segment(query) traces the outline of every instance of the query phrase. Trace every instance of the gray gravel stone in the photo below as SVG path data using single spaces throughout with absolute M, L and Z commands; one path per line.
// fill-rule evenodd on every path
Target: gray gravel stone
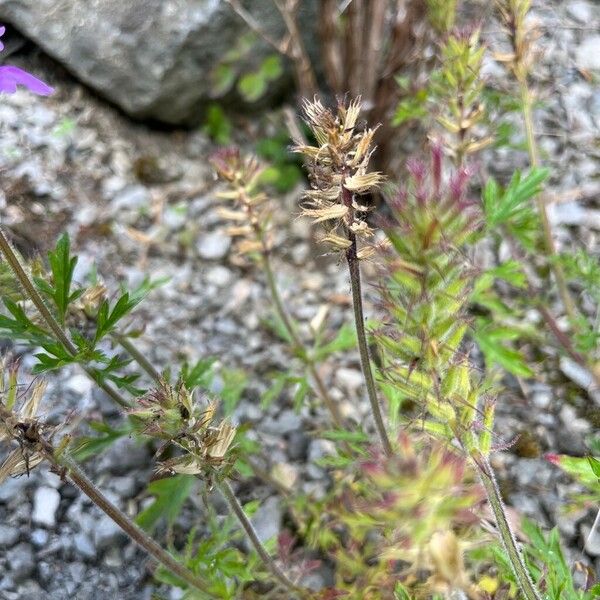
M 100 551 L 105 550 L 115 545 L 120 545 L 121 543 L 126 537 L 124 533 L 116 523 L 104 514 L 96 523 L 94 530 L 94 543 L 97 550 Z
M 18 528 L 3 524 L 0 524 L 0 548 L 9 548 L 13 546 L 17 541 L 19 537 L 19 533 Z
M 217 232 L 208 232 L 200 235 L 196 245 L 197 250 L 200 258 L 207 260 L 220 260 L 224 258 L 229 251 L 231 245 L 231 241 L 230 237 L 223 233 Z
M 60 494 L 56 489 L 44 486 L 36 489 L 33 499 L 33 510 L 32 519 L 35 523 L 49 527 L 54 527 L 56 523 L 56 514 L 60 501 Z
M 163 212 L 162 222 L 170 231 L 177 231 L 183 227 L 188 219 L 187 211 L 185 210 L 185 206 L 170 206 Z
M 81 532 L 76 534 L 73 538 L 73 544 L 78 556 L 85 559 L 93 559 L 97 556 L 97 552 L 95 547 L 90 538 L 85 533 Z
M 259 538 L 263 543 L 278 536 L 281 528 L 282 511 L 280 499 L 272 495 L 262 503 L 251 519 Z
M 135 493 L 137 485 L 136 481 L 134 476 L 123 476 L 121 477 L 115 477 L 111 478 L 110 483 L 110 487 L 117 494 L 122 498 L 128 498 L 132 497 Z
M 206 272 L 206 280 L 210 283 L 218 287 L 222 287 L 226 286 L 231 282 L 233 275 L 231 271 L 223 266 L 220 265 L 213 267 Z
M 35 529 L 31 534 L 30 538 L 33 545 L 37 548 L 42 548 L 48 543 L 49 535 L 48 531 L 41 529 Z
M 302 418 L 292 410 L 284 410 L 276 419 L 268 418 L 262 424 L 261 428 L 268 433 L 282 435 L 302 429 Z
M 0 502 L 7 503 L 13 499 L 16 498 L 22 497 L 25 488 L 29 485 L 31 485 L 32 479 L 25 476 L 22 477 L 8 478 L 0 486 Z
M 349 391 L 354 392 L 364 384 L 364 377 L 360 370 L 347 368 L 340 368 L 336 370 L 336 380 L 340 386 Z
M 328 440 L 320 439 L 316 439 L 311 441 L 308 451 L 308 459 L 309 463 L 313 463 L 327 456 L 331 455 L 335 453 L 335 445 L 332 441 Z
M 561 453 L 567 454 L 571 456 L 584 456 L 588 451 L 588 450 L 580 434 L 569 430 L 565 428 L 559 428 L 556 432 L 556 443 L 558 451 Z
M 121 210 L 126 209 L 130 210 L 135 209 L 139 210 L 140 209 L 148 204 L 150 200 L 148 189 L 141 185 L 132 185 L 127 187 L 115 196 L 112 202 L 112 208 L 115 212 Z
M 12 578 L 15 582 L 19 583 L 27 579 L 35 570 L 35 561 L 33 552 L 31 548 L 28 544 L 22 543 L 12 548 L 8 555 L 8 562 Z
M 103 456 L 99 466 L 99 471 L 108 471 L 117 475 L 124 475 L 143 467 L 150 467 L 151 463 L 149 455 L 145 446 L 136 442 L 129 438 L 121 438 L 115 442 Z
M 67 388 L 76 394 L 86 397 L 90 393 L 94 386 L 94 384 L 90 378 L 86 375 L 79 373 L 74 373 L 67 381 Z
M 600 556 L 600 532 L 595 529 L 593 535 L 589 535 L 592 531 L 592 527 L 586 524 L 583 524 L 581 529 L 582 541 L 585 547 L 587 554 L 594 556 Z
M 588 2 L 584 0 L 571 0 L 567 5 L 566 11 L 569 16 L 582 24 L 589 24 L 592 18 L 592 8 Z
M 310 439 L 302 430 L 297 430 L 295 431 L 291 431 L 288 438 L 287 452 L 288 456 L 291 460 L 298 461 L 304 460 L 306 457 Z
M 578 67 L 580 68 L 592 70 L 600 70 L 600 35 L 586 37 L 576 50 L 576 62 Z

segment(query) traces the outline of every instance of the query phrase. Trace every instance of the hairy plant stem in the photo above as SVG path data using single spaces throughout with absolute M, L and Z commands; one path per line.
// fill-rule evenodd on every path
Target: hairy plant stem
M 208 584 L 176 560 L 117 507 L 109 501 L 80 468 L 75 462 L 64 456 L 57 457 L 55 452 L 51 445 L 46 442 L 43 445 L 43 453 L 45 457 L 56 469 L 60 473 L 64 473 L 72 483 L 76 487 L 125 532 L 129 537 L 133 541 L 172 573 L 211 598 L 217 598 L 210 590 Z
M 566 277 L 561 264 L 556 260 L 557 252 L 545 203 L 543 198 L 539 193 L 536 197 L 536 203 L 542 223 L 545 249 L 551 261 L 550 266 L 555 277 L 560 297 L 570 321 L 573 325 L 577 317 L 577 309 L 568 288 Z M 531 166 L 535 168 L 539 167 L 539 159 L 532 114 L 533 98 L 526 79 L 526 75 L 518 78 L 523 108 L 523 117 L 526 133 L 528 152 Z
M 154 367 L 151 362 L 147 359 L 143 353 L 138 350 L 136 346 L 132 343 L 130 339 L 123 335 L 118 333 L 114 333 L 110 335 L 138 364 L 152 379 L 159 383 L 161 379 L 161 375 Z
M 356 235 L 347 227 L 347 235 L 350 245 L 345 252 L 348 265 L 352 294 L 354 318 L 362 370 L 375 423 L 386 456 L 393 456 L 393 450 L 385 426 L 377 395 L 376 387 L 372 371 L 369 351 L 364 323 L 365 319 L 362 300 L 361 277 Z M 352 212 L 352 192 L 342 185 L 342 202 Z M 352 213 L 350 219 L 354 219 Z
M 72 357 L 76 356 L 78 351 L 61 326 L 48 308 L 23 267 L 0 226 L 0 251 L 13 273 L 57 340 Z M 95 370 L 86 365 L 81 365 L 85 372 L 98 386 L 122 407 L 130 407 L 129 403 L 118 391 L 95 375 Z
M 220 490 L 248 537 L 250 541 L 266 567 L 277 580 L 288 590 L 296 596 L 303 598 L 307 597 L 307 592 L 292 582 L 288 577 L 278 566 L 265 548 L 251 522 L 245 513 L 234 492 L 230 485 L 227 481 L 223 481 L 218 484 Z
M 361 281 L 359 261 L 356 255 L 357 250 L 356 239 L 352 233 L 354 238 L 350 247 L 346 252 L 351 284 L 355 324 L 362 370 L 367 388 L 367 392 L 377 431 L 386 455 L 393 456 L 393 450 L 386 430 L 378 400 L 376 388 L 370 362 L 370 357 L 364 323 L 364 314 L 362 300 Z
M 486 456 L 481 453 L 472 459 L 486 493 L 487 498 L 493 511 L 501 540 L 508 557 L 520 590 L 526 600 L 541 600 L 542 597 L 534 585 L 524 561 L 522 553 L 517 543 L 506 514 L 501 495 L 493 470 Z
M 335 425 L 340 429 L 344 429 L 344 420 L 336 403 L 329 394 L 322 378 L 319 373 L 315 363 L 311 358 L 305 348 L 303 343 L 298 334 L 289 315 L 284 306 L 276 284 L 275 279 L 270 260 L 270 254 L 263 241 L 263 250 L 261 254 L 263 269 L 265 273 L 270 294 L 272 298 L 275 309 L 296 349 L 300 352 L 301 358 L 308 370 L 316 386 L 318 395 L 321 399 L 329 411 Z

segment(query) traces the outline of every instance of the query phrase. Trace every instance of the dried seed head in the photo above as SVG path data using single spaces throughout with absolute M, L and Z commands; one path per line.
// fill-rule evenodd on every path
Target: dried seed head
M 256 158 L 252 156 L 243 156 L 238 147 L 229 147 L 218 150 L 210 157 L 209 161 L 219 177 L 227 181 L 240 183 L 245 186 L 250 184 L 260 172 L 260 167 Z
M 254 156 L 243 156 L 238 148 L 226 148 L 217 152 L 211 157 L 210 161 L 217 175 L 228 184 L 226 191 L 219 193 L 218 198 L 234 203 L 234 208 L 222 207 L 218 210 L 218 214 L 224 220 L 234 224 L 227 228 L 226 233 L 237 240 L 234 246 L 234 250 L 239 260 L 243 262 L 242 257 L 260 252 L 267 253 L 271 250 L 273 243 L 270 200 L 266 194 L 259 189 L 259 179 L 264 169 Z
M 218 407 L 216 403 L 187 389 L 182 383 L 174 387 L 163 381 L 159 387 L 140 399 L 138 407 L 130 412 L 139 423 L 141 432 L 178 447 L 183 453 L 177 457 L 161 461 L 157 470 L 163 473 L 181 473 L 210 476 L 219 468 L 230 465 L 234 458 L 226 456 L 235 436 L 236 429 L 227 419 L 215 425 L 215 419 Z
M 74 327 L 91 335 L 95 334 L 95 324 L 99 309 L 103 301 L 107 300 L 107 290 L 105 286 L 101 284 L 97 284 L 85 290 L 80 298 L 69 304 L 67 317 L 69 325 Z
M 29 388 L 19 394 L 19 386 L 17 380 L 17 366 L 5 357 L 0 362 L 0 444 L 19 444 L 8 455 L 0 466 L 0 484 L 9 476 L 18 476 L 27 473 L 44 459 L 41 452 L 42 430 L 46 428 L 37 418 L 38 409 L 46 387 L 46 382 L 36 382 Z
M 429 584 L 435 589 L 443 593 L 450 593 L 456 589 L 465 591 L 470 588 L 469 578 L 465 568 L 462 545 L 454 532 L 450 530 L 434 532 L 427 546 L 427 551 L 433 572 Z
M 496 4 L 502 23 L 511 43 L 512 52 L 503 54 L 499 53 L 495 55 L 496 59 L 509 65 L 518 80 L 523 81 L 529 73 L 534 60 L 534 45 L 540 34 L 537 28 L 528 23 L 528 15 L 532 0 L 496 0 Z
M 361 109 L 360 98 L 346 104 L 339 102 L 335 112 L 325 106 L 318 100 L 303 102 L 305 119 L 315 138 L 318 146 L 309 146 L 300 142 L 295 143 L 294 151 L 303 154 L 306 158 L 312 187 L 306 192 L 301 214 L 312 219 L 314 223 L 323 223 L 327 233 L 320 238 L 335 251 L 345 250 L 351 246 L 355 237 L 366 239 L 372 235 L 372 231 L 364 219 L 364 215 L 370 208 L 357 201 L 357 197 L 378 188 L 384 181 L 383 174 L 376 172 L 369 172 L 368 165 L 374 149 L 373 142 L 374 129 L 364 129 L 357 125 Z

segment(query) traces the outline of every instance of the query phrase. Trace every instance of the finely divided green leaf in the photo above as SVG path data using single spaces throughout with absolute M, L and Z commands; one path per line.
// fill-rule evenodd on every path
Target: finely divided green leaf
M 139 526 L 148 531 L 154 530 L 162 518 L 165 519 L 169 527 L 174 523 L 181 511 L 185 502 L 191 493 L 195 483 L 194 477 L 187 475 L 177 475 L 171 477 L 152 482 L 148 486 L 148 492 L 155 497 L 154 502 L 140 513 L 136 516 L 136 521 Z

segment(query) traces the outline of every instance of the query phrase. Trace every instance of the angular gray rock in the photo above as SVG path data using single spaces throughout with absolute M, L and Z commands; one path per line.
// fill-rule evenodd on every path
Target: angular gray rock
M 217 232 L 210 232 L 201 234 L 197 242 L 196 247 L 200 258 L 207 260 L 222 260 L 227 254 L 231 245 L 231 238 L 223 233 Z
M 68 0 L 0 0 L 0 21 L 12 24 L 81 80 L 123 109 L 129 115 L 139 118 L 153 118 L 167 123 L 180 124 L 198 119 L 198 107 L 212 97 L 210 73 L 220 59 L 248 29 L 223 0 L 90 0 L 83 2 Z M 255 0 L 243 3 L 250 7 L 256 19 L 271 36 L 279 38 L 283 31 L 283 23 L 271 0 Z M 302 3 L 302 10 L 308 17 L 315 2 L 311 0 Z M 252 60 L 265 56 L 266 46 L 261 42 L 260 51 L 253 54 Z
M 100 551 L 105 550 L 114 545 L 118 545 L 126 539 L 126 537 L 124 533 L 116 523 L 106 516 L 102 516 L 96 523 L 96 526 L 94 532 L 94 543 L 97 550 Z
M 19 537 L 19 531 L 17 528 L 9 526 L 10 525 L 0 524 L 0 549 L 8 548 L 14 545 L 17 541 Z
M 577 47 L 575 54 L 575 61 L 578 67 L 580 68 L 592 70 L 600 70 L 600 35 L 595 35 L 587 38 Z
M 52 488 L 45 486 L 37 488 L 34 494 L 33 511 L 32 518 L 34 523 L 50 527 L 54 527 L 56 523 L 56 514 L 60 501 L 60 495 L 58 491 Z
M 35 571 L 35 563 L 33 551 L 29 545 L 22 543 L 12 549 L 8 555 L 8 560 L 11 576 L 15 582 L 19 583 L 23 581 Z
M 256 512 L 251 519 L 253 525 L 259 538 L 263 543 L 278 536 L 281 528 L 282 512 L 281 503 L 278 497 L 273 496 L 268 498 L 261 504 Z

